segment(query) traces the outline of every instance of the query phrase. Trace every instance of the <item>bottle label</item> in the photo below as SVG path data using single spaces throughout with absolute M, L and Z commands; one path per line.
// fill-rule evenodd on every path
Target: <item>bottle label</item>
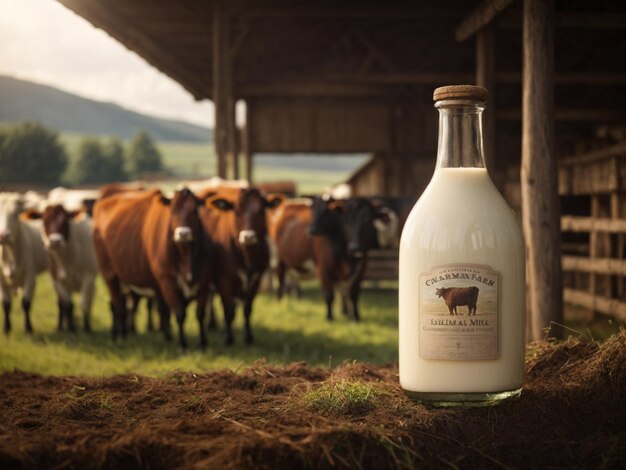
M 499 305 L 500 273 L 494 271 L 489 266 L 470 264 L 450 264 L 434 267 L 429 272 L 421 273 L 419 281 L 419 356 L 424 359 L 451 360 L 484 360 L 497 359 L 499 355 L 498 320 Z

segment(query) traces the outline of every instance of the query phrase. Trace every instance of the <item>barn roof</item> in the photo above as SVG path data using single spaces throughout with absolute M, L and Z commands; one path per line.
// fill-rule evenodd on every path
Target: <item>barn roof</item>
M 230 22 L 235 97 L 263 94 L 352 94 L 381 92 L 391 87 L 421 84 L 432 85 L 473 81 L 475 57 L 473 41 L 459 42 L 454 36 L 468 38 L 473 25 L 467 19 L 479 3 L 460 0 L 440 0 L 436 2 L 349 0 L 234 0 L 226 2 L 214 0 L 58 0 L 107 33 L 181 84 L 197 99 L 211 98 L 213 93 L 213 45 L 215 17 Z M 621 37 L 626 27 L 626 3 L 618 1 L 591 2 L 580 1 L 557 1 L 556 79 L 559 84 L 613 84 L 619 80 L 626 83 L 626 43 Z M 484 3 L 506 10 L 494 19 L 499 32 L 496 48 L 497 82 L 518 85 L 521 68 L 521 2 L 491 0 Z
M 386 178 L 405 180 L 404 185 L 388 185 L 401 191 L 413 191 L 414 174 L 401 170 L 416 160 L 434 153 L 436 132 L 432 114 L 432 89 L 439 85 L 474 82 L 487 86 L 491 93 L 485 127 L 487 162 L 497 162 L 503 172 L 509 165 L 519 165 L 522 106 L 522 2 L 510 0 L 439 0 L 435 2 L 400 0 L 178 0 L 58 0 L 184 86 L 197 99 L 213 99 L 216 109 L 215 146 L 218 157 L 218 175 L 239 177 L 239 150 L 248 155 L 260 152 L 373 152 L 397 159 L 386 166 Z M 555 0 L 554 63 L 556 142 L 562 148 L 600 124 L 626 123 L 626 3 L 621 0 L 590 2 L 584 0 Z M 247 111 L 245 130 L 236 130 L 234 102 L 244 98 Z M 251 157 L 247 159 L 248 177 L 251 171 Z

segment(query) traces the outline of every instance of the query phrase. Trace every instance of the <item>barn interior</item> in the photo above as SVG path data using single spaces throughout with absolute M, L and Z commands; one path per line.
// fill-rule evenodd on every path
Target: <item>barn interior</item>
M 522 2 L 507 0 L 476 2 L 445 0 L 439 2 L 387 1 L 332 1 L 238 0 L 234 1 L 186 0 L 175 2 L 147 0 L 60 0 L 66 5 L 178 82 L 198 100 L 212 99 L 216 107 L 215 141 L 219 164 L 216 173 L 226 178 L 252 177 L 253 155 L 260 153 L 370 153 L 374 158 L 350 180 L 355 195 L 418 196 L 432 174 L 437 138 L 437 114 L 432 105 L 432 91 L 436 86 L 460 83 L 484 84 L 491 92 L 485 119 L 485 147 L 491 174 L 501 188 L 518 179 L 521 149 L 522 92 Z M 618 1 L 556 1 L 554 22 L 556 154 L 563 157 L 573 152 L 580 141 L 616 137 L 612 129 L 626 122 L 626 42 L 620 39 L 626 28 L 626 5 Z M 241 100 L 246 105 L 245 125 L 237 129 L 234 105 Z M 511 189 L 509 199 L 516 203 L 515 188 Z
M 563 210 L 563 267 L 566 271 L 565 299 L 626 319 L 624 247 L 626 168 L 626 40 L 626 3 L 618 1 L 555 0 L 553 13 L 546 19 L 552 44 L 544 44 L 546 57 L 554 57 L 553 65 L 540 72 L 547 105 L 524 101 L 524 89 L 534 81 L 524 74 L 524 2 L 509 0 L 419 2 L 398 0 L 381 1 L 197 0 L 59 0 L 63 4 L 104 31 L 182 85 L 198 100 L 209 99 L 215 103 L 215 146 L 218 159 L 216 174 L 223 177 L 252 179 L 254 154 L 368 153 L 373 157 L 348 180 L 354 195 L 417 198 L 430 179 L 435 163 L 438 117 L 432 101 L 433 88 L 446 84 L 473 83 L 485 86 L 491 91 L 484 122 L 485 156 L 492 177 L 514 208 L 522 208 L 520 175 L 523 122 L 527 117 L 554 124 L 554 132 L 544 158 L 559 160 L 559 188 Z M 245 123 L 238 128 L 235 112 L 238 103 L 245 103 Z

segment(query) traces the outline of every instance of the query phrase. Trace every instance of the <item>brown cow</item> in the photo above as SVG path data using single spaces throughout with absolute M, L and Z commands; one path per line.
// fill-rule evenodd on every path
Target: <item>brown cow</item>
M 299 296 L 298 277 L 315 274 L 313 238 L 309 235 L 309 226 L 311 222 L 311 200 L 287 200 L 270 215 L 268 222 L 269 234 L 276 260 L 271 263 L 276 270 L 276 274 L 279 283 L 277 295 L 279 299 L 284 295 L 288 287 L 293 287 Z
M 116 194 L 124 193 L 128 193 L 140 191 L 144 191 L 146 189 L 144 185 L 140 184 L 111 183 L 104 185 L 100 188 L 100 200 Z
M 266 209 L 275 207 L 282 201 L 281 197 L 265 197 L 258 189 L 240 188 L 219 188 L 215 190 L 207 190 L 200 196 L 208 198 L 201 213 L 202 224 L 214 247 L 216 265 L 219 269 L 219 274 L 215 279 L 214 283 L 222 302 L 225 320 L 225 341 L 228 346 L 234 343 L 232 324 L 235 314 L 235 296 L 244 300 L 245 332 L 245 342 L 251 345 L 253 338 L 250 323 L 253 302 L 259 287 L 260 280 L 269 263 L 269 250 L 267 240 Z
M 340 291 L 343 305 L 343 313 L 359 322 L 358 298 L 360 293 L 360 285 L 366 265 L 368 249 L 375 247 L 375 232 L 372 224 L 376 215 L 374 210 L 365 200 L 357 199 L 344 202 L 315 198 L 311 204 L 286 204 L 283 211 L 278 210 L 272 223 L 272 234 L 280 259 L 277 271 L 279 282 L 279 297 L 284 291 L 286 270 L 290 270 L 302 273 L 310 271 L 313 263 L 323 289 L 327 310 L 327 320 L 333 321 L 332 305 L 336 288 Z
M 146 189 L 144 185 L 140 183 L 109 183 L 100 187 L 100 199 L 104 199 L 117 194 L 137 195 Z M 127 295 L 127 328 L 130 333 L 136 333 L 135 322 L 136 315 L 142 295 L 136 291 L 131 290 Z M 146 300 L 147 320 L 147 330 L 151 332 L 154 331 L 153 312 L 154 297 L 151 295 L 145 295 Z
M 468 315 L 476 315 L 477 301 L 479 291 L 478 287 L 473 286 L 471 287 L 464 287 L 436 288 L 436 294 L 439 298 L 443 298 L 448 308 L 451 315 L 458 315 L 457 307 L 466 305 L 468 308 Z
M 208 243 L 201 228 L 198 213 L 201 202 L 188 188 L 177 192 L 170 201 L 158 190 L 132 195 L 126 193 L 112 196 L 97 202 L 94 209 L 94 242 L 101 270 L 110 293 L 113 313 L 113 337 L 126 334 L 126 304 L 122 289 L 125 285 L 132 290 L 152 292 L 156 297 L 166 338 L 172 337 L 169 328 L 169 311 L 175 311 L 179 329 L 179 343 L 182 349 L 187 347 L 183 329 L 186 307 L 191 297 L 198 291 L 197 317 L 200 324 L 200 343 L 203 348 L 206 344 L 206 336 L 203 326 L 207 289 L 198 289 L 198 286 L 207 284 L 205 259 Z

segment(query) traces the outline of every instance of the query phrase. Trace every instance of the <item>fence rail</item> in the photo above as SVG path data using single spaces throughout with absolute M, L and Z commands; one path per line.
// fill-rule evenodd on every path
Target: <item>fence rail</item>
M 561 162 L 559 172 L 559 191 L 562 196 L 586 197 L 590 214 L 586 216 L 565 214 L 561 219 L 561 229 L 563 233 L 571 232 L 570 239 L 563 244 L 562 268 L 566 275 L 565 280 L 564 299 L 566 303 L 582 307 L 593 313 L 599 313 L 626 321 L 626 214 L 626 141 L 605 148 L 595 149 L 567 158 Z

